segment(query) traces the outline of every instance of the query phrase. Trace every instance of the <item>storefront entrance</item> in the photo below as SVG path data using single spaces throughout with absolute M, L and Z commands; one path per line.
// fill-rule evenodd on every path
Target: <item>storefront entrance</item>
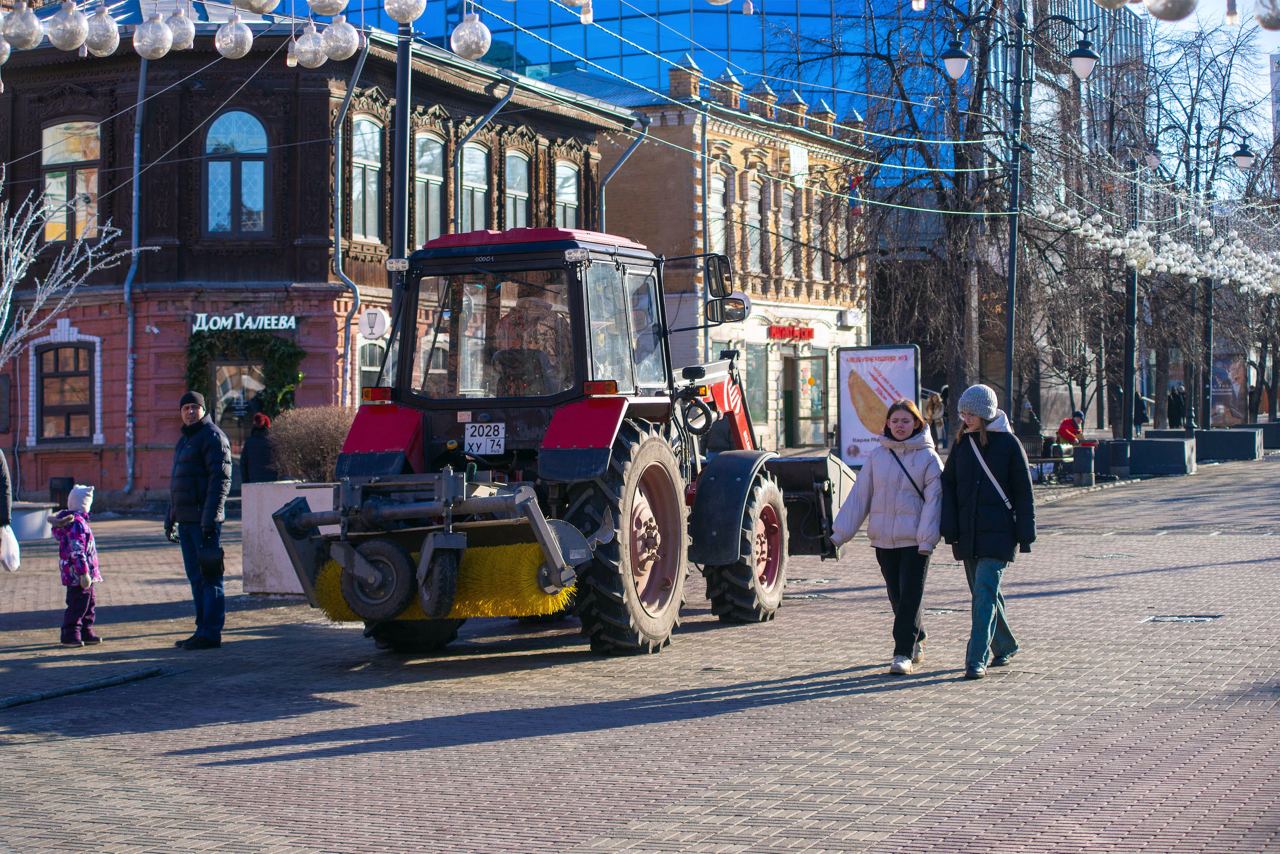
M 264 402 L 259 396 L 265 388 L 264 364 L 257 362 L 215 363 L 213 379 L 214 398 L 210 413 L 214 421 L 228 435 L 233 455 L 238 455 L 251 429 L 254 414 L 263 410 Z
M 823 446 L 828 445 L 827 432 L 827 357 L 823 356 L 808 356 L 784 357 L 783 384 L 784 438 L 786 447 Z

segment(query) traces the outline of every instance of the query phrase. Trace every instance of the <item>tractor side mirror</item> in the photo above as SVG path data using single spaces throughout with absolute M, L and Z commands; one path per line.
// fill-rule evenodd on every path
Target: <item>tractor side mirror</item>
M 707 322 L 713 324 L 734 323 L 743 321 L 749 317 L 751 312 L 751 300 L 745 293 L 739 292 L 734 293 L 718 299 L 708 300 L 704 309 L 704 315 Z
M 720 254 L 705 255 L 704 266 L 705 278 L 709 295 L 717 300 L 731 296 L 732 277 L 733 273 L 731 261 L 727 256 Z

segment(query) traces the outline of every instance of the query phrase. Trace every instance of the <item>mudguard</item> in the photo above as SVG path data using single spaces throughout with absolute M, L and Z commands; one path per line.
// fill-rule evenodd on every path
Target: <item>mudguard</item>
M 722 565 L 736 563 L 740 557 L 740 528 L 755 477 L 768 461 L 778 456 L 774 452 L 751 450 L 724 451 L 709 461 L 698 478 L 696 496 L 690 517 L 689 528 L 691 539 L 689 558 L 692 562 L 704 565 Z
M 561 482 L 577 482 L 593 479 L 604 474 L 609 464 L 612 447 L 627 411 L 628 399 L 622 396 L 589 397 L 570 403 L 556 410 L 548 427 L 538 454 L 538 475 L 545 480 Z
M 358 411 L 342 447 L 337 463 L 336 474 L 337 478 L 382 476 L 424 471 L 425 464 L 423 412 L 394 404 L 363 404 Z

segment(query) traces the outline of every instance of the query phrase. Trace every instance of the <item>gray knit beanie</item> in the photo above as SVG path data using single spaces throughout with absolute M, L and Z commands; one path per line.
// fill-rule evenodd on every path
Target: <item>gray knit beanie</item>
M 983 384 L 978 384 L 970 387 L 963 392 L 958 403 L 958 411 L 962 413 L 966 412 L 987 420 L 995 418 L 997 410 L 997 396 L 993 389 Z

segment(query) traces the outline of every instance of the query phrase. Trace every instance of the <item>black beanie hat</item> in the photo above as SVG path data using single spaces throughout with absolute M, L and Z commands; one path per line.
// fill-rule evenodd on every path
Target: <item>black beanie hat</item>
M 184 407 L 189 404 L 197 404 L 202 408 L 206 408 L 204 396 L 198 392 L 189 390 L 183 394 L 180 400 L 180 408 Z

